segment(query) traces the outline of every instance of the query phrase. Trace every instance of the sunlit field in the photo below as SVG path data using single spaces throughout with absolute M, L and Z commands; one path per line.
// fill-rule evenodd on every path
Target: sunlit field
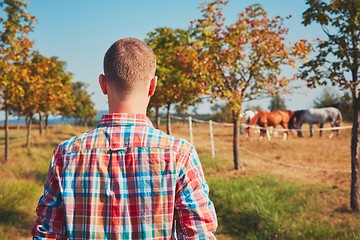
M 341 130 L 339 135 L 329 139 L 326 130 L 321 138 L 316 130 L 314 138 L 310 138 L 307 124 L 303 128 L 304 139 L 300 139 L 293 135 L 284 141 L 281 132 L 275 132 L 270 142 L 265 138 L 261 140 L 256 133 L 249 139 L 242 133 L 240 140 L 240 156 L 243 169 L 234 171 L 232 147 L 232 127 L 219 124 L 213 124 L 214 136 L 215 158 L 212 158 L 209 125 L 205 123 L 193 124 L 193 142 L 199 154 L 210 189 L 210 194 L 217 211 L 219 223 L 217 234 L 218 239 L 360 239 L 360 230 L 358 226 L 360 216 L 350 212 L 350 129 Z M 0 153 L 0 239 L 30 239 L 30 229 L 35 220 L 35 208 L 41 193 L 52 151 L 58 143 L 88 129 L 69 126 L 53 126 L 41 138 L 35 128 L 32 133 L 32 147 L 28 149 L 24 147 L 26 134 L 25 130 L 11 130 L 10 160 L 5 164 L 3 160 L 3 146 L 4 142 L 3 131 L 0 136 L 1 147 Z M 185 138 L 190 141 L 189 124 L 175 122 L 172 126 L 173 135 Z M 161 129 L 166 129 L 162 124 Z

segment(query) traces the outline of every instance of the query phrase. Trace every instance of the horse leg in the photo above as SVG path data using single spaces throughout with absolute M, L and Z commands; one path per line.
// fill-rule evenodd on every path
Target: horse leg
M 340 122 L 339 121 L 335 121 L 332 125 L 332 127 L 338 127 L 336 128 L 340 127 Z M 340 130 L 341 129 L 335 129 L 337 130 L 332 130 L 332 132 L 336 132 L 336 135 L 339 136 Z
M 312 123 L 309 123 L 310 129 L 310 137 L 314 137 L 314 135 Z
M 266 129 L 261 128 L 260 131 L 260 140 L 262 140 L 267 131 L 266 130 Z
M 283 140 L 287 140 L 288 134 L 289 133 L 285 132 L 283 134 Z
M 297 130 L 297 134 L 299 138 L 303 138 L 303 136 L 301 130 L 302 124 L 298 124 L 297 122 L 296 126 Z
M 333 136 L 333 132 L 337 130 L 331 130 L 330 135 L 329 133 L 329 138 L 332 138 Z M 332 122 L 331 125 L 332 128 L 335 127 L 335 126 Z
M 266 133 L 268 141 L 271 141 L 271 135 L 269 129 L 268 128 L 264 131 L 266 131 Z
M 266 135 L 269 142 L 271 139 L 269 132 L 269 129 L 267 121 L 262 125 L 260 130 L 262 134 L 263 137 L 266 133 Z
M 251 124 L 247 123 L 246 130 L 246 138 L 249 139 L 251 137 L 254 126 L 255 125 L 249 125 Z
M 283 127 L 284 131 L 283 136 L 283 140 L 286 140 L 288 137 L 289 133 L 289 129 L 287 128 L 287 124 L 283 124 L 282 122 L 281 126 Z
M 335 123 L 335 127 L 337 127 L 339 128 L 335 130 L 337 134 L 338 137 L 340 134 L 340 121 L 336 121 Z
M 260 129 L 262 129 L 258 126 L 257 125 L 254 129 L 254 134 L 256 132 L 258 135 L 260 133 Z
M 269 129 L 266 131 L 268 131 L 270 135 L 274 135 L 274 128 L 275 127 L 271 126 L 267 128 Z
M 322 129 L 324 125 L 325 124 L 319 124 L 320 130 L 319 136 L 322 137 Z

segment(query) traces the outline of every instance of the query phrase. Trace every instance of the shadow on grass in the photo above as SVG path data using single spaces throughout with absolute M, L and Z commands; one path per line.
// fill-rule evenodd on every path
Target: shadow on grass
M 26 238 L 30 238 L 30 232 L 32 227 L 35 222 L 35 219 L 27 213 L 25 212 L 0 208 L 0 223 L 4 228 L 8 229 L 8 232 L 16 232 L 19 238 L 19 236 Z M 11 239 L 15 239 L 13 238 L 8 238 Z
M 9 140 L 13 140 L 18 138 L 14 136 L 9 136 Z M 0 137 L 0 142 L 1 142 L 5 141 L 5 137 Z
M 218 217 L 219 223 L 222 227 L 222 232 L 235 238 L 242 239 L 247 239 L 251 238 L 260 239 L 274 239 L 278 237 L 277 228 L 273 222 L 269 218 L 265 218 L 258 212 L 253 209 L 251 209 L 244 211 L 234 212 L 234 210 L 228 209 L 223 209 L 219 211 Z
M 38 148 L 49 148 L 49 147 L 53 149 L 55 149 L 58 145 L 61 142 L 59 141 L 55 142 L 49 142 L 37 143 L 35 142 L 31 143 L 31 147 Z M 25 145 L 24 147 L 26 147 Z
M 42 172 L 39 171 L 35 172 L 35 179 L 36 183 L 42 186 L 43 185 L 44 185 L 47 175 L 47 172 Z
M 212 189 L 210 197 L 214 202 L 218 218 L 219 226 L 218 230 L 220 234 L 225 234 L 236 239 L 291 239 L 290 234 L 284 225 L 284 212 L 279 209 L 283 206 L 277 202 L 277 194 L 281 194 L 285 198 L 285 193 L 292 195 L 290 190 L 283 192 L 275 193 L 278 183 L 268 179 L 255 178 L 246 180 L 241 178 L 241 182 L 233 178 L 230 182 L 227 180 L 222 183 L 217 182 L 210 185 Z M 272 191 L 265 190 L 265 188 L 273 188 Z M 224 189 L 224 184 L 227 184 L 227 189 Z M 254 190 L 249 191 L 254 185 Z M 261 191 L 258 190 L 263 188 L 265 192 Z
M 65 132 L 62 130 L 57 130 L 59 131 L 55 131 L 54 134 L 60 136 L 64 137 L 65 138 L 70 138 L 79 134 L 83 132 L 80 131 L 79 133 L 69 132 Z
M 350 210 L 344 203 L 343 205 L 338 208 L 335 209 L 334 212 L 348 214 L 352 214 L 351 208 Z
M 0 137 L 0 146 L 4 146 L 5 144 L 5 137 Z M 13 141 L 19 138 L 15 136 L 9 136 L 9 141 Z

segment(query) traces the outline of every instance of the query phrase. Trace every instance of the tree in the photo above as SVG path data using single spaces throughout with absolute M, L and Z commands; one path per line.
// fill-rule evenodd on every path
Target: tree
M 275 95 L 277 96 L 272 97 L 270 101 L 269 109 L 270 111 L 279 110 L 286 110 L 287 108 L 285 102 L 285 100 L 279 95 Z
M 44 78 L 45 80 L 45 85 L 43 95 L 42 102 L 40 110 L 45 117 L 45 130 L 48 124 L 47 121 L 50 114 L 56 115 L 60 114 L 60 110 L 62 106 L 67 104 L 70 98 L 72 82 L 72 73 L 68 72 L 66 69 L 67 62 L 59 60 L 57 56 L 53 56 L 46 59 L 49 65 L 46 70 Z
M 213 99 L 219 98 L 225 100 L 232 111 L 232 122 L 234 123 L 233 138 L 234 169 L 242 168 L 243 163 L 239 162 L 239 124 L 241 108 L 243 101 L 249 101 L 260 97 L 271 96 L 290 90 L 288 82 L 296 77 L 286 77 L 281 75 L 282 67 L 290 66 L 296 67 L 296 60 L 303 58 L 309 53 L 309 46 L 306 40 L 301 40 L 293 45 L 288 46 L 285 42 L 287 32 L 287 28 L 283 26 L 283 19 L 278 16 L 271 19 L 261 5 L 257 4 L 248 7 L 240 13 L 236 22 L 228 26 L 225 25 L 225 20 L 222 11 L 228 1 L 216 0 L 202 6 L 202 18 L 194 21 L 192 25 L 193 51 L 184 51 L 189 57 L 189 62 L 194 79 L 198 82 L 203 89 L 207 89 Z
M 14 99 L 8 106 L 8 110 L 14 110 L 19 112 L 26 117 L 26 126 L 27 130 L 26 145 L 29 148 L 31 144 L 30 139 L 32 123 L 34 115 L 40 110 L 40 100 L 42 96 L 41 92 L 44 85 L 43 79 L 34 73 L 36 67 L 32 61 L 27 61 L 20 65 L 22 72 L 18 79 L 14 77 L 13 79 L 18 83 L 18 94 L 14 94 L 12 99 Z
M 18 85 L 15 79 L 21 79 L 24 72 L 21 68 L 23 66 L 23 62 L 27 60 L 32 46 L 32 42 L 27 36 L 33 29 L 32 25 L 35 20 L 36 19 L 26 11 L 27 3 L 25 3 L 20 0 L 15 1 L 11 0 L 0 1 L 1 10 L 1 16 L 5 16 L 5 18 L 0 17 L 0 36 L 1 40 L 0 45 L 0 86 L 3 100 L 2 104 L 2 108 L 5 112 L 5 161 L 8 161 L 9 151 L 8 117 L 9 113 L 8 105 L 13 103 L 10 101 L 18 94 Z
M 301 77 L 307 81 L 309 87 L 315 87 L 318 85 L 325 85 L 329 83 L 334 86 L 339 86 L 342 90 L 349 89 L 352 96 L 352 106 L 354 114 L 352 122 L 351 151 L 351 186 L 350 203 L 352 211 L 360 212 L 360 180 L 359 176 L 360 170 L 360 158 L 359 153 L 360 145 L 359 141 L 360 133 L 359 125 L 360 113 L 359 80 L 360 48 L 360 2 L 357 0 L 337 0 L 325 1 L 321 0 L 313 1 L 308 0 L 306 3 L 309 7 L 303 14 L 303 24 L 306 26 L 314 22 L 321 25 L 327 39 L 323 40 L 318 39 L 317 46 L 317 54 L 309 61 L 305 63 L 301 69 Z
M 190 81 L 190 80 L 185 73 L 185 70 L 178 58 L 178 54 L 177 53 L 182 46 L 186 46 L 188 41 L 188 34 L 187 30 L 166 28 L 156 28 L 154 31 L 147 34 L 148 38 L 145 40 L 149 46 L 153 49 L 157 57 L 157 76 L 159 77 L 156 91 L 150 102 L 150 107 L 155 107 L 157 119 L 159 115 L 159 108 L 162 106 L 166 106 L 167 112 L 167 133 L 171 135 L 171 118 L 170 112 L 172 104 L 179 104 L 182 106 L 186 106 L 200 100 L 198 97 L 198 91 L 194 82 Z
M 31 75 L 38 80 L 36 81 L 40 87 L 37 91 L 38 100 L 38 107 L 37 112 L 39 116 L 39 124 L 40 136 L 42 131 L 42 123 L 45 122 L 45 131 L 47 128 L 47 120 L 50 114 L 59 114 L 59 109 L 62 105 L 67 104 L 66 101 L 69 101 L 69 95 L 71 92 L 71 84 L 72 74 L 66 71 L 66 61 L 61 61 L 55 56 L 48 58 L 42 55 L 38 52 L 34 52 L 33 54 L 31 67 L 32 71 Z M 41 121 L 43 117 L 45 117 L 45 121 Z
M 313 102 L 313 107 L 317 108 L 326 107 L 330 107 L 330 106 L 339 108 L 340 96 L 335 92 L 327 88 L 325 88 L 320 96 L 317 97 Z
M 58 113 L 58 108 L 69 98 L 71 74 L 65 71 L 65 62 L 58 61 L 56 57 L 46 58 L 37 52 L 33 52 L 31 61 L 27 61 L 22 63 L 18 63 L 17 66 L 21 74 L 13 76 L 13 81 L 17 82 L 16 92 L 12 92 L 7 96 L 8 106 L 8 110 L 10 110 L 18 115 L 20 114 L 25 116 L 27 131 L 26 146 L 30 148 L 30 135 L 32 124 L 35 114 L 39 114 L 39 131 L 41 136 L 42 130 L 42 117 L 48 118 L 49 114 L 54 114 Z M 45 121 L 45 128 L 47 125 L 47 121 Z
M 335 107 L 339 109 L 341 111 L 342 115 L 344 121 L 348 121 L 351 122 L 353 117 L 352 102 L 351 97 L 348 91 L 344 92 L 342 96 L 338 93 L 333 91 L 329 88 L 325 88 L 320 96 L 317 97 L 313 102 L 313 107 L 317 108 L 328 107 Z
M 81 82 L 76 82 L 72 84 L 72 91 L 71 95 L 72 97 L 72 101 L 71 103 L 73 107 L 73 111 L 71 113 L 69 117 L 74 118 L 75 120 L 75 125 L 87 126 L 93 123 L 95 117 L 97 113 L 94 102 L 91 100 L 91 96 L 86 90 L 87 86 L 85 83 Z
M 213 113 L 211 116 L 211 119 L 217 122 L 231 122 L 232 120 L 232 111 L 229 106 L 230 105 L 224 104 L 217 104 L 217 103 L 210 107 Z
M 351 92 L 350 94 L 347 90 L 340 98 L 340 109 L 342 113 L 343 117 L 343 120 L 348 122 L 352 122 L 354 115 L 354 113 L 352 105 L 353 104 L 352 101 L 353 101 L 352 99 Z

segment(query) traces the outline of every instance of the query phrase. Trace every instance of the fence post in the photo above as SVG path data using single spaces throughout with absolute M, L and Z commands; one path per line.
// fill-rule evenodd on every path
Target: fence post
M 212 157 L 214 160 L 215 156 L 215 151 L 214 142 L 213 133 L 212 120 L 209 121 L 210 132 L 211 148 Z
M 189 123 L 190 137 L 190 143 L 193 144 L 193 139 L 192 124 L 192 118 L 193 117 L 189 116 Z

